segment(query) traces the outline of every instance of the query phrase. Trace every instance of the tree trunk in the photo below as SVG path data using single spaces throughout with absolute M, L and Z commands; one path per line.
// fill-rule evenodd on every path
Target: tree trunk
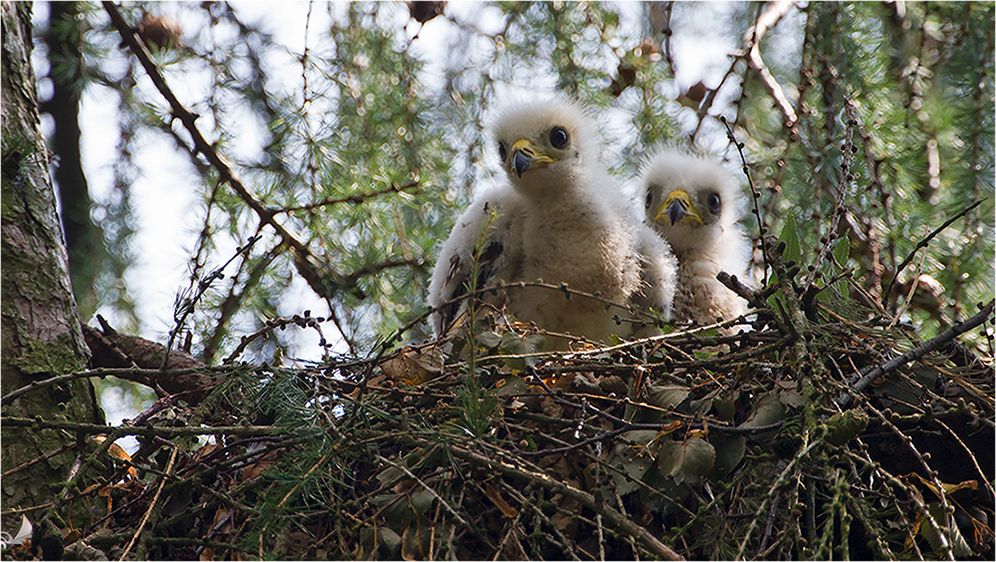
M 88 353 L 80 328 L 78 311 L 70 286 L 66 252 L 49 173 L 49 159 L 40 130 L 34 74 L 30 65 L 31 35 L 31 3 L 3 2 L 2 7 L 2 213 L 2 280 L 0 284 L 0 306 L 2 313 L 0 348 L 0 392 L 5 395 L 34 381 L 87 368 Z M 56 499 L 77 456 L 75 438 L 64 432 L 34 430 L 3 426 L 2 487 L 3 531 L 15 534 L 22 520 L 18 509 L 41 506 Z M 75 421 L 103 421 L 88 380 L 79 380 L 67 384 L 47 386 L 23 395 L 3 407 L 3 415 Z M 28 510 L 26 515 L 35 523 L 45 510 Z
M 52 81 L 52 98 L 43 104 L 41 110 L 51 115 L 54 125 L 51 148 L 58 157 L 55 167 L 54 178 L 58 192 L 67 249 L 72 285 L 83 319 L 89 319 L 97 309 L 95 283 L 105 256 L 101 233 L 90 218 L 91 200 L 81 161 L 79 109 L 83 62 L 80 51 L 80 4 L 76 2 L 51 2 L 49 6 L 49 27 L 45 37 L 51 70 L 48 74 Z

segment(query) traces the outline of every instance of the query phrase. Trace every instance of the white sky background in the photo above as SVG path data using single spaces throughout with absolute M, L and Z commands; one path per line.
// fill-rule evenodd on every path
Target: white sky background
M 124 279 L 138 309 L 141 336 L 163 342 L 172 326 L 173 303 L 178 291 L 190 285 L 188 265 L 201 223 L 203 209 L 194 189 L 185 187 L 199 181 L 192 173 L 188 156 L 176 154 L 172 142 L 160 136 L 148 136 L 134 160 L 142 172 L 130 188 L 137 230 L 130 243 L 137 260 Z M 676 81 L 660 93 L 670 99 L 700 80 L 713 89 L 731 64 L 728 55 L 740 46 L 737 34 L 728 27 L 735 4 L 728 2 L 677 3 L 672 14 L 672 52 L 675 61 Z M 329 13 L 324 3 L 313 3 L 307 39 L 304 33 L 309 6 L 308 2 L 235 2 L 231 4 L 245 22 L 258 22 L 261 28 L 273 33 L 274 42 L 287 48 L 273 63 L 273 69 L 284 68 L 287 76 L 280 80 L 290 88 L 301 88 L 301 66 L 293 57 L 303 53 L 305 38 L 313 49 L 329 27 Z M 114 126 L 116 107 L 112 98 L 98 87 L 88 88 L 82 99 L 80 116 L 83 164 L 92 198 L 97 201 L 105 201 L 111 191 L 117 134 Z M 422 81 L 428 82 L 442 75 L 441 61 L 446 61 L 450 35 L 456 27 L 441 17 L 427 23 L 411 46 L 411 52 L 427 63 Z M 489 32 L 500 31 L 502 23 L 498 10 L 475 3 L 449 2 L 446 14 Z M 290 296 L 283 299 L 281 313 L 289 316 L 309 309 L 319 316 L 327 313 L 326 307 L 299 278 Z M 314 331 L 299 331 L 296 357 L 319 360 L 322 352 Z M 718 122 L 701 132 L 699 143 L 709 150 L 723 150 L 727 142 Z M 725 110 L 738 89 L 739 80 L 734 77 L 721 91 L 710 113 Z M 634 27 L 637 17 L 642 17 L 641 6 L 635 3 L 621 4 L 621 29 Z M 697 122 L 692 111 L 672 102 L 670 112 L 688 133 Z M 195 83 L 169 83 L 184 104 L 199 98 Z M 105 407 L 112 424 L 135 414 L 119 408 L 120 401 L 105 396 Z M 235 248 L 218 245 L 206 269 L 211 270 L 233 254 Z M 259 150 L 260 138 L 248 130 L 240 148 L 251 154 Z M 47 18 L 47 6 L 36 3 L 35 20 Z M 398 4 L 398 20 L 403 24 L 408 15 L 406 5 Z M 115 325 L 114 312 L 104 307 L 97 311 Z M 409 37 L 420 27 L 412 20 L 406 29 Z M 35 65 L 48 65 L 35 49 Z M 209 123 L 198 122 L 210 141 Z M 783 22 L 779 27 L 797 27 L 799 22 Z M 166 3 L 159 5 L 167 14 L 171 11 Z M 183 27 L 182 9 L 178 23 Z

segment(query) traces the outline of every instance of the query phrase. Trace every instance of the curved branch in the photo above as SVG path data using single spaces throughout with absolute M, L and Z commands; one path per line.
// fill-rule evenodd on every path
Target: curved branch
M 781 0 L 771 3 L 767 9 L 760 15 L 754 27 L 747 32 L 746 36 L 747 50 L 747 59 L 751 67 L 755 69 L 774 100 L 786 119 L 786 125 L 790 128 L 795 124 L 798 118 L 791 104 L 787 98 L 782 88 L 763 61 L 760 52 L 760 41 L 767 31 L 781 20 L 796 3 L 791 0 Z

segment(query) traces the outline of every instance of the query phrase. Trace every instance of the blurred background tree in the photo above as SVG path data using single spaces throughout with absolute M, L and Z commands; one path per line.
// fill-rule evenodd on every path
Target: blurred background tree
M 324 319 L 321 332 L 293 327 L 254 341 L 239 359 L 253 361 L 320 360 L 324 353 L 363 353 L 424 312 L 425 290 L 438 248 L 476 188 L 493 180 L 495 153 L 482 135 L 492 99 L 512 92 L 562 90 L 600 113 L 608 165 L 627 183 L 650 148 L 664 142 L 723 155 L 737 171 L 741 160 L 718 117 L 728 120 L 747 158 L 766 230 L 796 239 L 804 265 L 838 237 L 849 240 L 849 265 L 862 292 L 853 308 L 899 312 L 927 338 L 969 314 L 994 292 L 993 121 L 994 3 L 517 3 L 456 5 L 443 2 L 271 4 L 268 15 L 235 3 L 128 4 L 120 8 L 127 22 L 136 27 L 169 86 L 263 210 L 251 208 L 204 157 L 97 3 L 52 4 L 35 17 L 45 44 L 35 54 L 55 165 L 76 296 L 87 321 L 99 312 L 120 330 L 160 341 L 190 341 L 194 354 L 207 363 L 219 363 L 236 349 L 243 335 L 266 329 L 267 320 L 309 312 Z M 983 203 L 942 231 L 896 276 L 900 264 L 932 230 L 977 200 Z M 281 225 L 311 256 L 309 265 L 265 220 Z M 140 196 L 181 203 L 139 214 Z M 415 341 L 429 337 L 425 323 L 403 335 Z M 760 226 L 750 216 L 744 221 L 756 239 Z M 237 250 L 256 234 L 261 237 L 243 252 Z

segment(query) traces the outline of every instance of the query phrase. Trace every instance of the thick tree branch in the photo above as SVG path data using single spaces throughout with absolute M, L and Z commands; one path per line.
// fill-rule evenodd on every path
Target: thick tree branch
M 148 437 L 160 436 L 166 438 L 181 436 L 208 435 L 265 436 L 274 436 L 286 433 L 285 429 L 272 426 L 227 426 L 205 427 L 169 427 L 147 426 L 111 426 L 95 424 L 36 419 L 2 416 L 0 422 L 11 427 L 25 427 L 37 429 L 58 429 L 81 434 L 114 434 L 118 436 L 137 435 Z

